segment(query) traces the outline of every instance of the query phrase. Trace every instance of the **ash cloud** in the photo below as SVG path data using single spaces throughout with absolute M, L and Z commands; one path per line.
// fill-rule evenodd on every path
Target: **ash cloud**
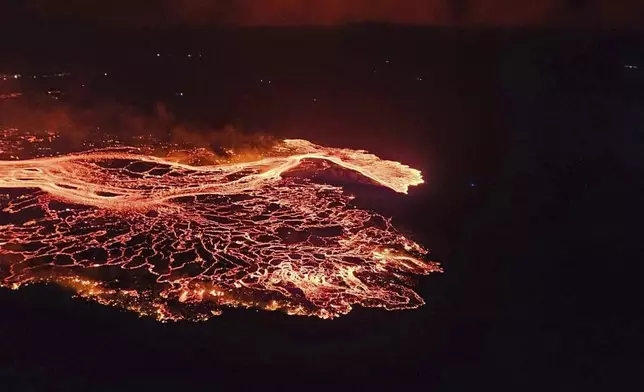
M 131 1 L 117 0 L 91 2 L 80 0 L 32 0 L 31 9 L 36 11 L 42 16 L 52 18 L 74 18 L 100 22 L 123 27 L 220 24 L 250 26 L 342 25 L 369 21 L 398 24 L 448 26 L 570 26 L 613 27 L 626 26 L 635 27 L 644 20 L 644 3 L 638 0 L 550 0 L 528 1 L 504 0 L 293 0 L 152 0 Z

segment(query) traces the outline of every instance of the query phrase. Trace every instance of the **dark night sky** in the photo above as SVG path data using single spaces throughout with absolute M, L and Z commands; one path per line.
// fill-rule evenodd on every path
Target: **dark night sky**
M 30 0 L 24 3 L 10 0 L 6 4 L 9 8 L 3 12 L 5 17 L 13 18 L 17 13 L 27 17 L 36 16 L 47 19 L 80 20 L 121 27 L 129 27 L 181 25 L 197 25 L 219 23 L 234 25 L 336 25 L 368 21 L 403 24 L 448 26 L 475 26 L 532 27 L 555 26 L 592 27 L 637 27 L 644 19 L 644 2 L 637 0 L 541 0 L 537 1 L 493 0 L 303 0 L 145 0 L 136 1 L 122 0 L 98 1 L 72 0 Z

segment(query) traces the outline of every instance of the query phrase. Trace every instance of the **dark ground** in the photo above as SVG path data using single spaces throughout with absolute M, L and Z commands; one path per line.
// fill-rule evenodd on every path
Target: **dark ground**
M 366 149 L 424 170 L 427 184 L 381 205 L 383 214 L 394 216 L 399 227 L 433 250 L 433 258 L 443 263 L 446 273 L 419 279 L 418 291 L 428 304 L 419 310 L 400 312 L 359 309 L 335 321 L 290 317 L 277 313 L 234 310 L 203 324 L 162 324 L 125 312 L 74 299 L 56 288 L 30 287 L 18 291 L 0 290 L 0 379 L 3 390 L 243 390 L 258 387 L 274 390 L 325 387 L 329 390 L 415 387 L 419 390 L 637 390 L 643 386 L 644 360 L 639 344 L 644 329 L 641 320 L 641 214 L 644 128 L 644 38 L 627 33 L 482 31 L 463 32 L 357 27 L 341 31 L 258 30 L 126 35 L 80 34 L 60 26 L 54 36 L 37 34 L 18 44 L 5 43 L 5 68 L 22 72 L 70 71 L 74 75 L 55 86 L 22 83 L 27 100 L 39 101 L 38 91 L 58 86 L 76 106 L 94 107 L 108 99 L 150 111 L 155 101 L 163 101 L 179 119 L 217 127 L 230 123 L 246 129 L 306 138 L 324 144 Z M 202 58 L 187 58 L 187 53 L 202 53 Z

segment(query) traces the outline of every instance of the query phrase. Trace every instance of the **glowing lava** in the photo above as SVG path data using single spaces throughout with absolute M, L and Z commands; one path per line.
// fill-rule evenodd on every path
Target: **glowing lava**
M 106 148 L 59 156 L 0 162 L 0 285 L 16 289 L 28 283 L 51 282 L 75 290 L 79 296 L 166 320 L 203 320 L 221 313 L 221 308 L 244 306 L 331 319 L 349 312 L 353 305 L 384 308 L 388 310 L 415 308 L 424 302 L 409 286 L 409 275 L 441 271 L 438 264 L 421 259 L 428 252 L 393 228 L 389 220 L 373 212 L 356 208 L 341 187 L 312 181 L 308 176 L 284 176 L 288 172 L 314 160 L 357 172 L 377 184 L 401 193 L 423 182 L 421 173 L 397 162 L 382 160 L 363 151 L 322 147 L 303 140 L 283 140 L 262 158 L 251 161 L 195 166 L 148 154 L 141 148 Z

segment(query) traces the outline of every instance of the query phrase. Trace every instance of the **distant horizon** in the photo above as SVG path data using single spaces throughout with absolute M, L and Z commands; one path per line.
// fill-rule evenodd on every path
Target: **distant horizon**
M 370 20 L 359 21 L 341 24 L 253 24 L 243 25 L 228 23 L 214 23 L 193 25 L 187 24 L 177 24 L 150 26 L 117 26 L 101 23 L 97 24 L 90 21 L 84 21 L 76 19 L 30 19 L 26 21 L 15 21 L 13 26 L 11 22 L 0 25 L 0 30 L 30 29 L 37 28 L 47 29 L 53 26 L 64 26 L 66 30 L 85 30 L 138 33 L 144 32 L 187 31 L 230 31 L 279 30 L 289 31 L 296 30 L 325 31 L 349 31 L 353 30 L 380 31 L 392 30 L 474 32 L 487 31 L 495 32 L 520 31 L 540 33 L 579 32 L 603 32 L 607 33 L 620 32 L 635 34 L 644 33 L 644 25 L 632 25 L 616 26 L 583 24 L 519 25 L 473 24 L 415 24 Z

